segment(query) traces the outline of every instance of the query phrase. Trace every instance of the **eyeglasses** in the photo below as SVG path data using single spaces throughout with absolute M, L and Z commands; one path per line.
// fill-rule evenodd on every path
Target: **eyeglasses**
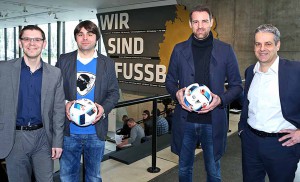
M 45 40 L 41 38 L 34 38 L 24 37 L 19 39 L 21 39 L 21 40 L 27 43 L 32 42 L 32 41 L 38 43 L 42 42 Z

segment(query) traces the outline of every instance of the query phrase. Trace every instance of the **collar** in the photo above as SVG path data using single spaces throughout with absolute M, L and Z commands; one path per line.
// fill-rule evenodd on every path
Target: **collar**
M 24 58 L 23 56 L 21 63 L 21 68 L 27 68 L 30 72 L 30 68 L 26 63 L 24 59 Z M 36 71 L 43 68 L 43 62 L 41 58 L 40 63 L 41 61 L 40 67 L 36 69 Z
M 198 47 L 207 47 L 212 45 L 213 43 L 213 35 L 211 31 L 210 30 L 208 37 L 202 40 L 197 39 L 194 34 L 191 35 L 192 39 L 192 44 Z
M 93 56 L 90 58 L 82 58 L 79 56 L 79 52 L 77 52 L 77 61 L 78 59 L 81 63 L 85 65 L 92 61 L 94 58 L 98 58 L 98 54 L 96 50 L 95 49 Z
M 274 62 L 271 66 L 266 73 L 273 73 L 278 74 L 279 64 L 279 57 L 278 55 Z M 256 73 L 261 73 L 263 72 L 259 71 L 260 67 L 260 63 L 258 61 L 255 65 L 254 69 L 253 70 L 254 75 Z

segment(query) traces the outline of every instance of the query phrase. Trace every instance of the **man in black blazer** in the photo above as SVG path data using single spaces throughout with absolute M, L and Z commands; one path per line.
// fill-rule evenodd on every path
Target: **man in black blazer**
M 80 176 L 80 157 L 83 150 L 85 163 L 85 181 L 101 181 L 100 170 L 100 166 L 105 147 L 104 145 L 108 129 L 108 113 L 114 108 L 118 101 L 119 97 L 119 89 L 116 77 L 114 61 L 109 58 L 100 54 L 95 50 L 96 42 L 100 37 L 100 33 L 97 26 L 92 21 L 81 21 L 76 27 L 74 31 L 74 36 L 79 50 L 73 52 L 61 55 L 56 65 L 61 69 L 64 80 L 64 87 L 66 103 L 66 110 L 65 131 L 63 153 L 60 162 L 60 175 L 61 181 L 78 181 Z M 70 108 L 74 101 L 81 98 L 86 98 L 92 100 L 97 107 L 98 111 L 95 121 L 91 125 L 84 127 L 79 126 L 70 120 Z
M 265 24 L 258 27 L 255 32 L 255 40 L 254 51 L 258 61 L 255 65 L 250 66 L 245 73 L 245 98 L 242 112 L 239 124 L 239 132 L 242 142 L 243 179 L 247 182 L 261 182 L 265 181 L 265 176 L 267 173 L 271 182 L 293 182 L 300 157 L 300 109 L 300 96 L 299 94 L 300 86 L 299 82 L 300 78 L 300 62 L 290 61 L 281 58 L 276 54 L 280 47 L 280 32 L 274 25 Z

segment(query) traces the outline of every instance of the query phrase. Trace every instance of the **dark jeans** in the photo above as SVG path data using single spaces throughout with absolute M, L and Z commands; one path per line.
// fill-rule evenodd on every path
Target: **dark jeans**
M 212 128 L 212 124 L 199 124 L 187 122 L 184 131 L 184 135 L 182 147 L 179 158 L 179 182 L 191 182 L 193 178 L 193 166 L 196 146 L 200 141 L 203 152 L 204 160 L 205 164 L 205 168 L 207 173 L 207 182 L 221 182 L 220 160 L 216 161 L 214 160 L 213 149 Z
M 100 166 L 101 162 L 104 152 L 105 146 L 105 142 L 99 139 L 96 134 L 71 134 L 70 138 L 66 136 L 64 138 L 64 144 L 62 156 L 60 160 L 60 178 L 62 182 L 77 182 L 82 181 L 78 178 L 80 178 L 80 161 L 82 152 L 84 153 L 85 169 L 85 182 L 100 182 L 102 181 L 100 173 Z

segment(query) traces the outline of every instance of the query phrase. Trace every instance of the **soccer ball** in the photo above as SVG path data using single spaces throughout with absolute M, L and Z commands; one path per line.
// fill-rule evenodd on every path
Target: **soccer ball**
M 189 85 L 186 89 L 184 93 L 184 101 L 186 105 L 194 111 L 197 112 L 206 107 L 211 103 L 212 99 L 211 92 L 207 86 L 203 85 L 199 85 L 198 83 L 194 83 L 194 84 Z
M 76 100 L 70 109 L 70 117 L 73 122 L 79 126 L 87 126 L 91 124 L 95 120 L 97 113 L 97 108 L 95 104 L 91 100 L 83 98 L 83 99 Z

